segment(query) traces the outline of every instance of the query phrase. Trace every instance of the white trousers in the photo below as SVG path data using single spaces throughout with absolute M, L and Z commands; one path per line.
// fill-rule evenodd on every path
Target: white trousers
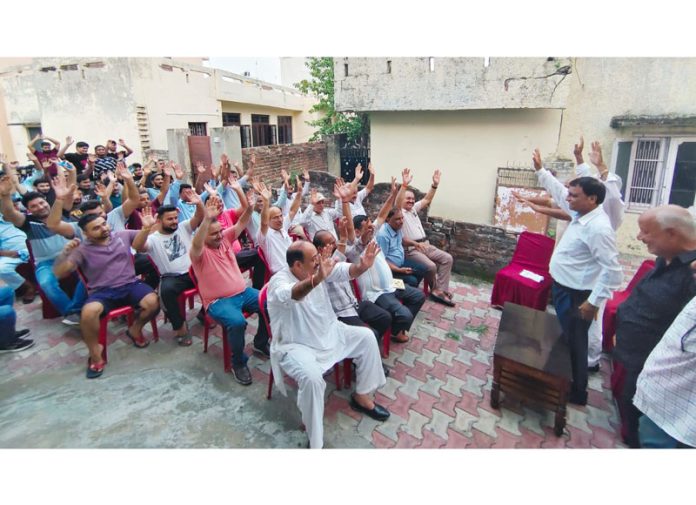
M 296 346 L 286 352 L 280 361 L 280 365 L 284 372 L 295 380 L 298 385 L 297 404 L 310 441 L 310 448 L 323 448 L 323 424 L 325 383 L 323 374 L 332 367 L 334 363 L 321 363 L 313 349 L 302 346 Z M 349 326 L 341 323 L 339 343 L 334 356 L 337 362 L 349 357 L 354 360 L 356 367 L 356 394 L 370 394 L 386 383 L 381 361 L 378 344 L 371 329 L 364 327 Z
M 606 301 L 599 306 L 597 314 L 597 318 L 593 320 L 588 330 L 588 367 L 592 367 L 599 364 L 602 351 L 602 328 L 603 330 L 602 322 L 603 314 L 606 303 Z

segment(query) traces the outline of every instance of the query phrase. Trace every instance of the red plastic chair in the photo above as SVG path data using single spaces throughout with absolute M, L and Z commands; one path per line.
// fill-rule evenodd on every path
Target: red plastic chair
M 225 373 L 230 373 L 232 369 L 231 362 L 231 358 L 232 354 L 228 339 L 227 331 L 225 326 L 221 324 L 222 332 L 223 356 L 223 364 Z M 210 330 L 214 327 L 215 322 L 208 314 L 204 307 L 202 307 L 204 333 L 203 337 L 204 347 L 204 353 L 207 353 Z M 192 266 L 189 268 L 189 274 L 195 286 L 196 291 L 201 298 L 201 303 L 204 304 L 199 290 L 196 276 Z M 245 318 L 249 318 L 250 314 L 246 312 L 243 312 Z
M 610 300 L 607 301 L 603 314 L 602 327 L 602 347 L 604 352 L 612 352 L 614 345 L 613 340 L 616 330 L 616 316 L 618 308 L 628 297 L 637 284 L 648 272 L 654 268 L 655 264 L 655 260 L 645 260 L 640 266 L 627 286 L 624 290 L 615 292 Z
M 502 307 L 508 301 L 539 310 L 544 311 L 548 303 L 552 280 L 548 270 L 555 243 L 552 239 L 543 235 L 524 231 L 520 234 L 517 245 L 510 264 L 498 271 L 496 275 L 491 298 L 491 304 L 496 307 Z M 543 281 L 537 282 L 519 275 L 524 269 L 543 276 Z
M 266 310 L 267 295 L 268 283 L 260 291 L 258 301 L 263 322 L 266 326 L 267 332 L 269 336 L 269 342 L 272 338 L 272 335 L 269 317 Z M 350 386 L 352 377 L 352 359 L 347 358 L 343 360 L 344 374 L 344 384 L 347 388 Z M 336 387 L 337 390 L 341 390 L 340 369 L 340 363 L 336 363 L 334 366 L 334 371 Z M 274 377 L 272 368 L 270 368 L 267 395 L 267 399 L 271 399 L 272 393 L 272 388 Z M 258 324 L 262 324 L 260 320 Z
M 127 319 L 128 326 L 132 326 L 135 310 L 130 306 L 122 306 L 108 312 L 108 314 L 100 319 L 99 338 L 99 342 L 103 348 L 102 355 L 104 362 L 108 362 L 107 355 L 107 346 L 108 342 L 107 335 L 109 321 L 125 316 Z M 159 339 L 159 336 L 155 316 L 151 320 L 153 338 L 156 343 Z M 88 284 L 87 279 L 82 270 L 78 268 L 77 273 L 87 289 L 88 289 Z
M 177 302 L 179 307 L 180 313 L 185 316 L 186 310 L 186 304 L 188 301 L 189 310 L 192 310 L 194 307 L 195 296 L 199 293 L 197 288 L 192 288 L 183 291 L 177 298 Z M 152 257 L 148 255 L 147 257 L 160 278 L 162 277 L 157 266 Z M 167 324 L 168 318 L 165 312 L 163 318 L 163 323 Z
M 47 296 L 46 296 L 38 282 L 33 282 L 42 302 L 42 315 L 43 319 L 53 319 L 61 316 L 60 312 L 55 307 Z M 68 295 L 72 296 L 79 280 L 77 275 L 71 274 L 70 276 L 59 280 L 59 284 Z M 36 264 L 31 245 L 29 240 L 25 240 L 29 254 L 29 264 L 32 278 L 31 280 L 36 281 L 35 274 L 36 268 Z
M 382 344 L 381 357 L 385 359 L 388 358 L 390 352 L 391 330 L 387 329 L 382 337 Z M 362 298 L 360 290 L 357 279 L 353 279 L 350 281 L 355 297 L 359 304 L 362 300 Z

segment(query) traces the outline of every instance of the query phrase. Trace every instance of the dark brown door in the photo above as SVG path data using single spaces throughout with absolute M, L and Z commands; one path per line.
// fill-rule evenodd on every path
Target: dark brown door
M 212 162 L 212 156 L 209 136 L 189 136 L 188 139 L 191 167 L 191 174 L 192 180 L 196 182 L 196 188 L 197 192 L 201 192 L 203 187 L 204 182 L 212 178 L 212 173 L 209 168 Z M 197 162 L 201 162 L 206 166 L 206 171 L 203 175 L 199 177 L 196 168 Z

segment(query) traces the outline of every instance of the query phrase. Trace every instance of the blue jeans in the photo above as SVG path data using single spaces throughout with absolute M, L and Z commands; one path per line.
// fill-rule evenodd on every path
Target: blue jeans
M 87 297 L 87 292 L 82 282 L 78 280 L 72 299 L 63 291 L 53 271 L 54 259 L 43 261 L 36 265 L 35 274 L 37 282 L 45 295 L 59 312 L 63 315 L 80 312 Z
M 15 341 L 15 332 L 16 314 L 13 308 L 14 296 L 14 290 L 8 286 L 0 286 L 0 348 L 8 345 Z
M 657 425 L 647 416 L 643 414 L 639 420 L 639 432 L 640 444 L 642 448 L 666 449 L 683 448 L 690 447 L 675 439 L 668 434 Z
M 401 267 L 407 267 L 412 268 L 412 272 L 410 275 L 400 274 L 394 274 L 394 277 L 403 279 L 404 283 L 413 287 L 417 288 L 420 282 L 425 276 L 427 273 L 427 267 L 422 264 L 409 259 L 405 259 Z
M 264 347 L 268 342 L 268 333 L 259 312 L 258 297 L 259 291 L 253 288 L 246 288 L 243 292 L 231 297 L 218 299 L 207 307 L 207 311 L 209 315 L 226 329 L 232 353 L 232 364 L 234 368 L 244 365 L 246 361 L 243 350 L 245 342 L 244 336 L 247 324 L 242 311 L 259 314 L 259 321 L 258 330 L 253 343 L 257 347 Z

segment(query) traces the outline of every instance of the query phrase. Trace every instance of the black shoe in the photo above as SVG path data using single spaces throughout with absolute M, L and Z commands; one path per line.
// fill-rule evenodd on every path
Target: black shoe
M 385 377 L 389 377 L 390 372 L 390 368 L 388 367 L 384 364 L 382 364 L 382 366 Z
M 29 339 L 18 339 L 13 342 L 7 345 L 0 348 L 0 353 L 18 352 L 29 348 L 33 346 L 35 342 Z
M 389 418 L 390 414 L 388 410 L 384 407 L 376 403 L 373 409 L 368 409 L 364 407 L 357 403 L 352 395 L 351 396 L 350 405 L 353 410 L 363 413 L 374 419 L 378 421 L 384 421 Z
M 15 332 L 15 339 L 20 339 L 30 334 L 30 329 L 24 329 Z
M 587 405 L 587 391 L 583 392 L 571 392 L 568 398 L 568 402 L 572 404 L 583 406 Z
M 600 364 L 599 363 L 593 366 L 589 367 L 588 368 L 588 372 L 593 373 L 599 372 L 600 368 Z
M 259 354 L 267 358 L 270 358 L 270 344 L 267 342 L 266 344 L 260 347 L 257 347 L 254 343 L 253 348 L 254 352 Z
M 246 365 L 242 365 L 238 367 L 233 367 L 232 372 L 236 381 L 243 385 L 250 385 L 252 382 L 252 378 L 249 370 Z

